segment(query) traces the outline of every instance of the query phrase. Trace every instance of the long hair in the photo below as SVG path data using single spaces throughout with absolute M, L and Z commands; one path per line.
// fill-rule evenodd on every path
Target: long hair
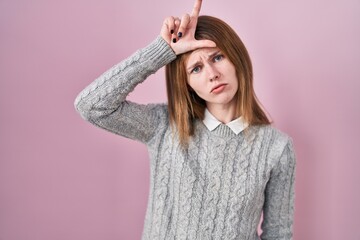
M 238 91 L 235 96 L 237 104 L 237 116 L 242 116 L 249 126 L 254 125 L 270 124 L 271 122 L 261 107 L 261 105 L 257 98 L 253 88 L 253 71 L 250 57 L 242 41 L 233 29 L 223 21 L 217 18 L 209 16 L 199 16 L 194 38 L 198 40 L 212 40 L 223 53 L 233 64 L 235 67 L 238 80 Z M 181 145 L 186 146 L 190 138 L 194 132 L 193 122 L 197 119 L 203 119 L 206 106 L 206 102 L 197 95 L 188 85 L 185 63 L 190 52 L 180 55 L 173 61 L 166 66 L 166 81 L 170 124 L 176 129 Z

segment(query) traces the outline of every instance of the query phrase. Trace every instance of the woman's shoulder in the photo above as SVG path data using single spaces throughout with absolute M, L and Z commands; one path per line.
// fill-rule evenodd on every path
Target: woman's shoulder
M 279 162 L 284 153 L 290 156 L 293 156 L 295 152 L 294 153 L 293 140 L 289 135 L 283 131 L 272 125 L 259 125 L 255 126 L 252 126 L 249 128 L 252 132 L 255 140 L 253 146 L 266 151 L 265 157 L 269 161 L 269 165 L 271 169 L 276 166 Z M 290 160 L 295 161 L 295 158 L 291 158 Z
M 269 146 L 270 146 L 272 151 L 278 152 L 282 152 L 284 148 L 288 145 L 292 145 L 293 143 L 293 139 L 287 133 L 283 131 L 271 124 L 266 124 L 268 125 L 264 125 L 252 126 L 253 130 L 254 128 L 258 136 L 260 136 L 263 141 L 269 142 Z

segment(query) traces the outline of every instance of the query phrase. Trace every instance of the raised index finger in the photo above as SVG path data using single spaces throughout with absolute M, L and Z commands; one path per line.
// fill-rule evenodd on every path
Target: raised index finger
M 196 0 L 194 6 L 191 16 L 196 17 L 198 17 L 200 12 L 202 1 L 203 0 Z

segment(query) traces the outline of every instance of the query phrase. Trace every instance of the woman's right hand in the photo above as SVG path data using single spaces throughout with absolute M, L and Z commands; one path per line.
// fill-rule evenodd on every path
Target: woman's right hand
M 171 47 L 175 53 L 177 55 L 200 48 L 207 47 L 216 47 L 216 45 L 213 41 L 209 40 L 195 40 L 195 33 L 199 14 L 201 8 L 202 0 L 195 0 L 195 4 L 191 15 L 187 14 L 184 14 L 181 19 L 177 17 L 168 17 L 164 20 L 160 35 Z

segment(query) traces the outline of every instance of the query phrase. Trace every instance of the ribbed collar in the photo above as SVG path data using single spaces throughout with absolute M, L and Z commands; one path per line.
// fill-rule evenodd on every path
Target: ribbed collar
M 213 116 L 208 110 L 209 109 L 205 109 L 205 112 L 203 122 L 206 127 L 211 131 L 215 130 L 218 126 L 222 124 L 222 123 Z M 242 116 L 226 124 L 236 135 L 238 134 L 245 129 L 248 125 L 248 123 L 246 123 Z

